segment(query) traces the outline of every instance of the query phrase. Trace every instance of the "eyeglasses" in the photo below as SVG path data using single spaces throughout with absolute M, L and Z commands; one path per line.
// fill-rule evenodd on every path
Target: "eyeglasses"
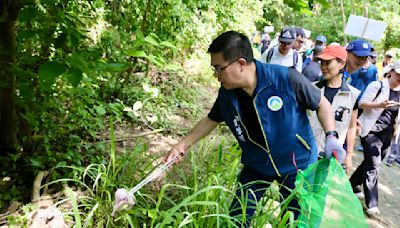
M 389 55 L 387 55 L 384 57 L 391 58 L 393 57 Z
M 211 67 L 215 74 L 220 74 L 228 67 L 237 61 L 240 57 L 238 58 L 233 61 L 229 62 L 229 64 L 227 64 L 227 65 L 223 67 L 219 67 L 211 66 Z

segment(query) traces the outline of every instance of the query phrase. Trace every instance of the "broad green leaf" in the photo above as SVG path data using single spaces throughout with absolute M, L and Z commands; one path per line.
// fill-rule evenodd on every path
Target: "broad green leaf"
M 122 71 L 126 70 L 129 66 L 127 63 L 108 63 L 108 68 L 112 71 Z
M 96 110 L 97 114 L 102 115 L 106 114 L 106 111 L 104 107 L 100 106 L 94 106 L 95 110 Z
M 154 46 L 158 46 L 159 43 L 152 37 L 150 36 L 146 36 L 145 41 L 150 44 Z
M 322 6 L 327 8 L 331 6 L 330 5 L 328 1 L 326 0 L 318 0 L 316 1 L 322 5 Z
M 147 55 L 144 51 L 130 50 L 129 52 L 128 50 L 128 55 L 132 57 L 145 58 L 147 57 Z
M 163 65 L 161 61 L 160 62 L 158 58 L 157 60 L 157 57 L 153 55 L 149 55 L 148 58 L 150 62 L 155 64 L 160 67 Z
M 66 74 L 68 80 L 74 87 L 78 86 L 80 82 L 82 79 L 82 71 L 81 71 L 78 69 L 74 69 L 70 71 Z
M 165 66 L 165 69 L 169 71 L 177 71 L 182 69 L 182 67 L 178 65 L 174 64 L 169 64 Z
M 49 62 L 42 64 L 39 68 L 39 76 L 42 82 L 48 84 L 53 82 L 56 78 L 57 77 L 63 73 L 64 73 L 65 69 L 63 64 L 56 62 L 49 61 Z
M 158 210 L 156 209 L 149 209 L 148 212 L 148 217 L 152 218 L 154 220 L 158 218 Z
M 167 41 L 163 41 L 158 45 L 168 47 L 175 50 L 176 48 L 176 46 L 171 43 Z

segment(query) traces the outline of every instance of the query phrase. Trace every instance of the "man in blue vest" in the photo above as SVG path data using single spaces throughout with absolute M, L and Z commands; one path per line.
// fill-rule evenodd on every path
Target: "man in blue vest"
M 239 181 L 246 188 L 236 192 L 237 196 L 232 203 L 230 214 L 242 218 L 242 210 L 237 199 L 241 199 L 243 192 L 247 198 L 246 216 L 241 225 L 248 226 L 254 211 L 254 200 L 260 200 L 268 186 L 267 184 L 259 184 L 245 185 L 256 180 L 271 182 L 275 180 L 284 186 L 279 190 L 284 197 L 290 196 L 290 191 L 286 188 L 293 189 L 295 177 L 299 169 L 303 170 L 317 160 L 317 148 L 306 113 L 306 109 L 316 110 L 320 121 L 326 133 L 326 142 L 325 151 L 328 159 L 335 150 L 342 162 L 345 152 L 337 139 L 332 108 L 326 98 L 304 77 L 294 69 L 278 65 L 264 64 L 254 59 L 249 39 L 241 33 L 230 31 L 222 34 L 213 41 L 208 50 L 211 56 L 211 65 L 218 80 L 221 84 L 218 96 L 209 114 L 198 122 L 188 135 L 175 145 L 164 160 L 169 162 L 176 154 L 181 154 L 176 163 L 181 161 L 192 145 L 212 131 L 219 123 L 224 122 L 228 125 L 241 147 L 242 151 L 241 162 L 245 165 L 239 177 Z M 297 201 L 293 199 L 290 204 L 296 217 L 299 213 Z M 250 188 L 255 194 L 249 193 Z

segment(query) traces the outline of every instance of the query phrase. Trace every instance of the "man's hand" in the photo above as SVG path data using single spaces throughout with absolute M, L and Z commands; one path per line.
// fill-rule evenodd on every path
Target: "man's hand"
M 337 158 L 339 163 L 342 163 L 344 158 L 346 154 L 346 152 L 343 148 L 343 145 L 339 143 L 337 138 L 335 136 L 331 135 L 330 135 L 326 137 L 325 144 L 325 150 L 324 148 L 325 156 L 328 160 L 329 159 L 332 157 L 334 151 L 335 152 L 336 150 Z
M 175 162 L 174 160 L 173 164 L 176 164 L 182 161 L 184 157 L 185 153 L 186 155 L 187 150 L 186 146 L 182 143 L 181 142 L 177 144 L 169 151 L 169 152 L 163 161 L 165 163 L 172 161 L 176 156 Z M 177 156 L 178 155 L 180 156 Z

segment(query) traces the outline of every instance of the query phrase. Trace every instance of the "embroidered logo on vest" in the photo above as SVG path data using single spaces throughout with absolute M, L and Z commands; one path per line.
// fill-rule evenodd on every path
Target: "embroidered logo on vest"
M 233 121 L 236 133 L 237 136 L 240 141 L 244 142 L 246 141 L 243 135 L 243 131 L 242 130 L 239 121 L 240 123 L 240 119 L 239 116 L 235 116 L 234 120 Z
M 267 104 L 268 108 L 272 111 L 278 111 L 283 107 L 283 103 L 282 99 L 278 96 L 272 96 L 268 99 Z

